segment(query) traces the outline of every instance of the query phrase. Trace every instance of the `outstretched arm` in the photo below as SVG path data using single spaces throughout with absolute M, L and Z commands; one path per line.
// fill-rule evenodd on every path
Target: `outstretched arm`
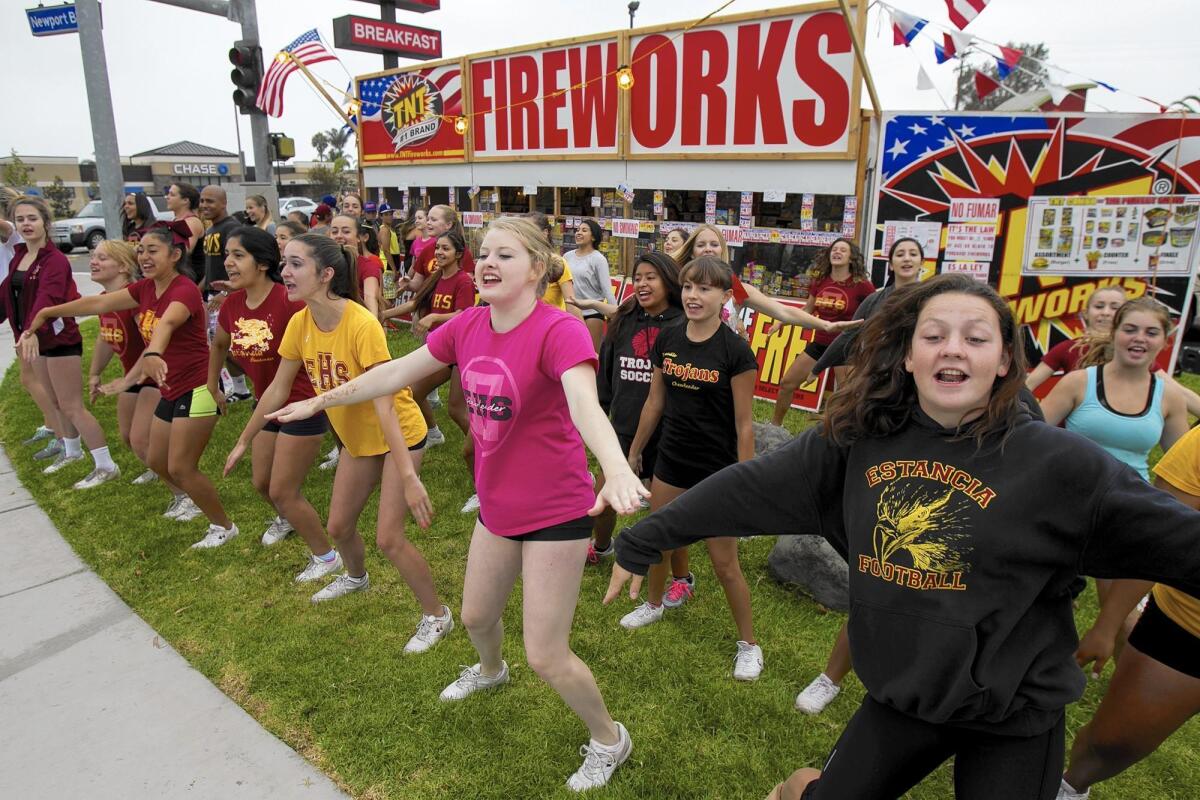
M 649 495 L 627 463 L 609 420 L 600 407 L 597 394 L 595 372 L 589 363 L 581 363 L 563 372 L 561 379 L 572 420 L 588 448 L 594 453 L 604 475 L 605 484 L 591 513 L 596 514 L 606 505 L 611 505 L 619 514 L 632 514 L 638 507 L 640 497 Z

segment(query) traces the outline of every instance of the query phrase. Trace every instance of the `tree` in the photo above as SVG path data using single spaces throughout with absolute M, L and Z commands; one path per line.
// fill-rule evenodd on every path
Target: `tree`
M 324 163 L 318 164 L 308 171 L 308 176 L 311 195 L 322 196 L 327 194 L 336 195 L 353 184 L 353 178 L 345 169 L 345 164 L 344 160 L 340 162 Z
M 1007 79 L 1001 80 L 995 58 L 989 55 L 979 53 L 985 60 L 980 61 L 970 60 L 965 55 L 960 59 L 957 77 L 955 108 L 962 110 L 993 110 L 1015 94 L 1022 94 L 1039 88 L 1044 85 L 1049 76 L 1044 63 L 1049 57 L 1049 47 L 1044 43 L 1018 43 L 1008 42 L 1007 47 L 1022 51 L 1023 55 L 1013 72 Z M 1002 83 L 1002 88 L 981 99 L 975 93 L 974 74 L 977 69 Z
M 10 163 L 4 165 L 0 171 L 0 183 L 21 192 L 33 185 L 33 180 L 31 171 L 14 150 L 10 150 L 12 159 Z
M 352 162 L 350 155 L 344 150 L 352 131 L 348 126 L 341 128 L 333 128 L 315 133 L 311 140 L 311 144 L 317 152 L 319 161 L 335 162 L 340 158 L 345 159 L 348 167 Z
M 61 177 L 56 175 L 51 186 L 46 188 L 44 194 L 51 205 L 55 217 L 61 219 L 68 218 L 73 215 L 72 204 L 75 195 L 74 190 L 65 186 Z
M 1193 94 L 1184 96 L 1184 97 L 1174 101 L 1169 108 L 1169 110 L 1180 110 L 1191 113 L 1200 113 L 1200 95 Z

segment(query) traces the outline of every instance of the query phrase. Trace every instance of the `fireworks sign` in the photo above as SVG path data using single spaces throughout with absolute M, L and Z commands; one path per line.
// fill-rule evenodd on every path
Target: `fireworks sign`
M 463 160 L 465 153 L 464 136 L 454 130 L 454 120 L 463 113 L 461 62 L 453 62 L 358 79 L 358 95 L 361 106 L 362 132 L 360 139 L 361 159 L 364 164 L 380 164 Z

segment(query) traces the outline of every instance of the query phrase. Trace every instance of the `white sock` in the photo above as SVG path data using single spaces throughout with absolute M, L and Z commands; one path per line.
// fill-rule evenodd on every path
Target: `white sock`
M 1067 793 L 1075 796 L 1084 795 L 1087 793 L 1081 793 L 1068 783 L 1064 776 L 1061 780 L 1061 789 Z
M 65 437 L 62 439 L 66 456 L 71 457 L 83 455 L 79 436 L 72 438 Z
M 248 388 L 245 381 L 245 375 L 232 376 L 231 379 L 230 384 L 233 390 L 234 391 L 241 394 L 248 393 Z
M 111 457 L 108 446 L 104 446 L 90 451 L 92 457 L 96 468 L 101 470 L 110 471 L 114 470 L 116 466 Z

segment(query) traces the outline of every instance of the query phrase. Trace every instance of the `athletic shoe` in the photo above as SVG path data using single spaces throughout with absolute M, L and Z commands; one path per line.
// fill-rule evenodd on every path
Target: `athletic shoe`
M 227 529 L 215 524 L 210 524 L 207 533 L 203 539 L 191 545 L 191 549 L 211 549 L 219 547 L 223 545 L 238 535 L 239 531 L 236 525 L 231 523 L 231 526 Z
M 1080 793 L 1078 792 L 1063 778 L 1060 783 L 1060 787 L 1057 795 L 1056 800 L 1088 800 L 1090 789 Z
M 617 768 L 627 760 L 632 750 L 632 743 L 626 728 L 620 723 L 615 723 L 619 734 L 617 743 L 610 745 L 602 745 L 593 740 L 579 750 L 584 759 L 583 765 L 567 780 L 567 787 L 576 792 L 580 792 L 605 786 Z
M 175 519 L 186 496 L 187 495 L 175 495 L 166 510 L 163 512 L 162 517 L 169 519 Z
M 53 430 L 45 426 L 39 426 L 33 435 L 21 443 L 25 446 L 30 446 L 46 439 L 53 438 L 54 434 Z
M 478 494 L 473 494 L 466 502 L 461 509 L 461 513 L 466 514 L 477 512 L 480 508 L 480 503 Z
M 464 699 L 479 690 L 495 688 L 508 682 L 509 678 L 509 669 L 507 663 L 502 661 L 501 670 L 496 676 L 484 676 L 481 672 L 481 664 L 477 663 L 473 666 L 464 668 L 459 677 L 441 692 L 440 697 L 441 701 L 456 701 Z
M 366 572 L 360 580 L 352 579 L 347 573 L 343 573 L 332 582 L 312 596 L 311 600 L 314 604 L 341 597 L 353 593 L 366 590 L 369 586 L 369 578 Z
M 795 698 L 795 708 L 802 712 L 813 715 L 820 714 L 840 693 L 841 687 L 836 684 L 822 672 Z
M 426 399 L 432 408 L 440 408 L 442 404 L 436 388 L 429 392 Z
M 262 545 L 267 546 L 271 546 L 278 543 L 284 539 L 295 530 L 286 519 L 281 516 L 277 515 L 266 530 L 262 535 L 261 540 Z
M 663 605 L 667 608 L 678 608 L 695 595 L 695 579 L 694 574 L 689 572 L 686 578 L 674 578 L 663 598 Z
M 33 458 L 36 460 L 45 460 L 56 457 L 64 452 L 64 446 L 60 439 L 51 439 L 42 449 L 34 453 Z
M 151 483 L 159 479 L 157 474 L 151 470 L 146 470 L 138 476 L 132 481 L 132 485 L 143 485 Z
M 52 463 L 43 469 L 43 474 L 54 474 L 72 464 L 83 459 L 84 456 L 82 452 L 75 455 L 68 455 L 64 452 L 57 455 Z
M 610 544 L 607 549 L 597 550 L 594 545 L 594 542 L 589 542 L 586 559 L 586 565 L 596 566 L 600 565 L 602 558 L 612 558 L 615 554 L 615 546 L 610 540 Z
M 117 478 L 120 474 L 120 470 L 118 466 L 114 465 L 113 469 L 95 469 L 85 478 L 75 483 L 72 487 L 77 490 L 90 489 Z
M 324 561 L 314 555 L 310 555 L 309 562 L 304 570 L 295 576 L 294 582 L 301 583 L 315 581 L 341 569 L 343 564 L 340 554 L 335 551 L 335 558 L 329 562 Z
M 761 648 L 756 644 L 752 645 L 742 641 L 737 641 L 738 652 L 735 658 L 733 675 L 736 680 L 749 681 L 756 680 L 761 674 L 763 667 L 763 657 Z
M 432 447 L 444 444 L 446 440 L 444 434 L 437 428 L 433 428 L 428 430 L 426 437 L 426 447 Z
M 418 654 L 426 652 L 434 646 L 452 630 L 454 626 L 452 615 L 448 606 L 443 606 L 443 612 L 442 616 L 423 615 L 415 633 L 409 640 L 404 649 L 405 654 Z
M 665 610 L 662 605 L 652 606 L 649 602 L 645 602 L 621 618 L 620 625 L 627 629 L 638 629 L 654 623 L 661 620 Z
M 340 453 L 340 449 L 335 447 L 326 457 L 324 461 L 317 467 L 321 470 L 327 470 L 336 469 L 339 461 Z
M 197 518 L 203 514 L 202 510 L 199 508 L 191 498 L 185 495 L 181 501 L 179 506 L 175 514 L 172 518 L 177 521 L 182 522 L 189 522 Z
M 241 392 L 235 390 L 231 390 L 225 394 L 225 401 L 230 404 L 249 400 L 253 397 L 249 391 Z

